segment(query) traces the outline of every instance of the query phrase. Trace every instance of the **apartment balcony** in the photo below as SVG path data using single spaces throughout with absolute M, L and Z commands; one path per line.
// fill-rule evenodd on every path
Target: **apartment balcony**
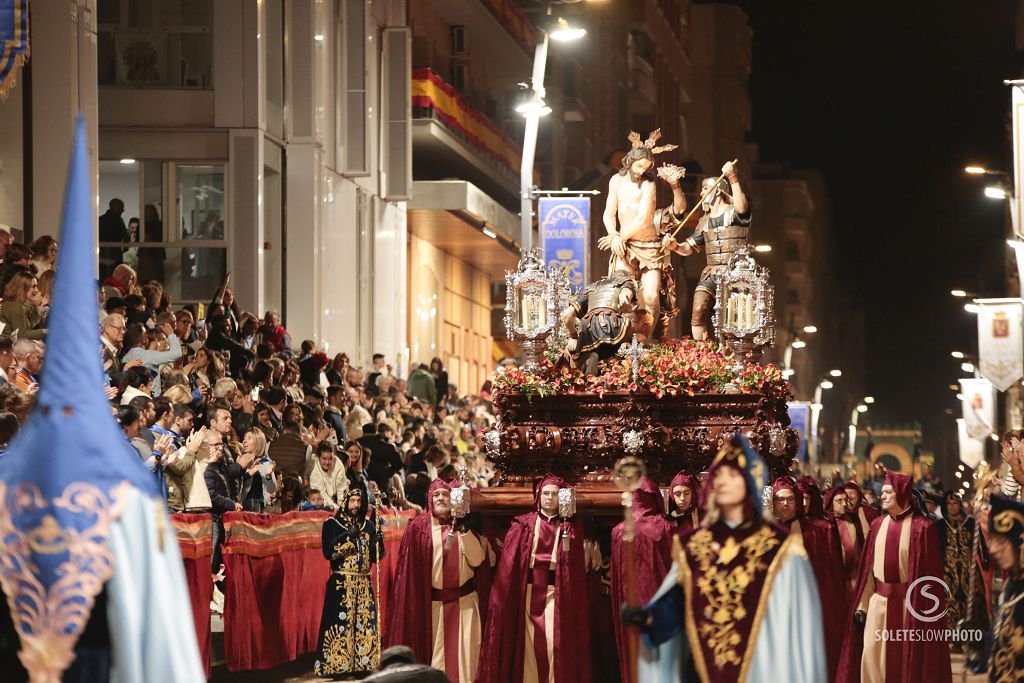
M 522 154 L 522 147 L 506 136 L 496 124 L 466 102 L 454 88 L 429 69 L 414 69 L 412 76 L 413 175 L 415 180 L 434 180 L 459 179 L 468 181 L 501 203 L 512 206 L 518 201 L 519 176 Z

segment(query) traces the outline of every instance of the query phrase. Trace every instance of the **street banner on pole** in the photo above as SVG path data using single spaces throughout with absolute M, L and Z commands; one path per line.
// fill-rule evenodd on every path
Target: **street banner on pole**
M 1018 84 L 1011 86 L 1012 97 L 1011 104 L 1012 111 L 1013 145 L 1014 184 L 1015 191 L 1010 199 L 1011 204 L 1011 217 L 1014 223 L 1013 228 L 1017 235 L 1023 228 L 1017 224 L 1022 215 L 1022 208 L 1024 208 L 1024 196 L 1020 189 L 1024 180 L 1024 87 Z M 1018 263 L 1022 260 L 1018 257 Z
M 799 439 L 799 444 L 797 453 L 797 457 L 800 462 L 806 462 L 808 451 L 808 439 L 810 431 L 811 404 L 806 402 L 790 402 L 788 405 L 788 411 L 790 419 L 790 426 L 798 433 Z
M 975 469 L 984 457 L 985 446 L 985 442 L 972 438 L 967 434 L 966 421 L 962 418 L 956 420 L 958 431 L 959 449 L 961 462 L 972 469 Z
M 565 270 L 572 288 L 576 292 L 582 291 L 587 279 L 589 249 L 590 197 L 540 197 L 539 202 L 539 222 L 542 256 L 545 264 L 550 267 L 559 267 Z
M 967 378 L 960 380 L 961 392 L 962 413 L 967 437 L 984 442 L 991 437 L 995 427 L 995 416 L 996 394 L 995 389 L 989 380 L 982 378 Z
M 989 299 L 976 301 L 979 308 L 978 315 L 979 373 L 1001 391 L 1005 391 L 1024 376 L 1024 343 L 1022 343 L 1022 303 L 1020 299 Z

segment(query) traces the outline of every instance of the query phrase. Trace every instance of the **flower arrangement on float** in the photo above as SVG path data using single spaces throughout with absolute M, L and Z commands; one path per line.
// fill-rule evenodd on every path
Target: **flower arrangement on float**
M 681 339 L 653 345 L 639 358 L 635 382 L 632 360 L 615 358 L 600 362 L 598 374 L 588 376 L 570 365 L 565 355 L 551 354 L 542 359 L 538 371 L 531 372 L 515 366 L 500 368 L 494 380 L 495 392 L 522 393 L 530 399 L 567 394 L 592 393 L 602 396 L 610 392 L 647 392 L 659 399 L 665 396 L 736 393 L 757 394 L 786 398 L 791 394 L 790 386 L 775 365 L 763 365 L 725 354 L 717 342 Z

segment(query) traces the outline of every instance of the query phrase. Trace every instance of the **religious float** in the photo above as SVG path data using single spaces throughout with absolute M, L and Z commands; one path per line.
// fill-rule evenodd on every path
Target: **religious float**
M 545 266 L 536 252 L 525 254 L 516 270 L 508 273 L 506 324 L 510 337 L 521 342 L 523 364 L 500 369 L 494 384 L 494 404 L 499 422 L 486 436 L 487 450 L 501 473 L 497 487 L 473 490 L 467 508 L 491 514 L 516 513 L 533 508 L 533 482 L 549 471 L 576 485 L 576 511 L 587 514 L 620 515 L 622 500 L 614 464 L 629 455 L 643 462 L 648 476 L 664 489 L 677 472 L 704 473 L 725 439 L 737 431 L 745 434 L 764 457 L 774 476 L 787 472 L 799 446 L 799 435 L 789 427 L 787 404 L 792 390 L 777 367 L 758 363 L 762 351 L 774 341 L 773 291 L 767 269 L 757 266 L 746 248 L 739 247 L 716 277 L 717 288 L 712 321 L 718 339 L 697 341 L 687 338 L 645 344 L 634 334 L 630 344 L 621 343 L 632 327 L 628 319 L 622 330 L 605 320 L 604 328 L 611 330 L 615 353 L 598 361 L 594 372 L 589 374 L 572 362 L 566 348 L 565 320 L 572 324 L 574 303 L 589 294 L 573 294 L 559 269 Z M 593 285 L 587 290 L 591 295 L 600 289 Z

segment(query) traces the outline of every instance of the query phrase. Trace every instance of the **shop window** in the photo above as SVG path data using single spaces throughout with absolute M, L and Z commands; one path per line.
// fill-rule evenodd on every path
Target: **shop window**
M 129 243 L 100 242 L 101 255 L 108 261 L 124 262 L 136 269 L 140 283 L 156 280 L 162 282 L 175 303 L 209 301 L 222 281 L 227 267 L 227 239 L 225 223 L 224 164 L 207 162 L 192 164 L 147 160 L 128 164 L 117 161 L 99 161 L 99 187 L 102 211 L 115 198 L 121 199 L 126 207 L 123 217 L 127 227 L 137 217 L 138 227 L 131 226 Z

